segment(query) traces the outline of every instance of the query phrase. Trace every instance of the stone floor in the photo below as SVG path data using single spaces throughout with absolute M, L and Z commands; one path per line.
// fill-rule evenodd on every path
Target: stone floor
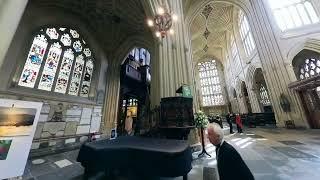
M 320 158 L 320 130 L 295 130 L 264 128 L 253 128 L 251 129 L 246 129 L 242 135 L 236 134 L 227 135 L 225 139 L 230 143 L 238 150 L 257 180 L 315 180 L 320 179 Z M 83 169 L 80 164 L 75 161 L 78 150 L 63 153 L 30 160 L 28 161 L 23 179 L 30 180 L 44 180 L 69 179 L 82 180 Z M 198 151 L 194 153 L 193 168 L 188 176 L 190 180 L 213 180 L 218 179 L 217 176 L 215 154 L 215 149 L 212 145 L 207 144 L 207 150 L 212 156 L 211 158 L 207 157 L 197 158 Z M 92 179 L 104 179 L 102 175 Z M 181 176 L 180 178 L 174 178 L 174 180 L 182 180 Z M 168 180 L 171 178 L 159 178 Z

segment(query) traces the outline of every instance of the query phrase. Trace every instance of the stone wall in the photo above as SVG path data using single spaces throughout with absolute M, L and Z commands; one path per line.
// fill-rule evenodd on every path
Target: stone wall
M 101 133 L 101 127 L 103 106 L 106 93 L 107 76 L 108 62 L 106 54 L 97 40 L 94 35 L 91 28 L 84 22 L 76 16 L 67 12 L 56 9 L 51 9 L 50 12 L 45 8 L 39 9 L 30 2 L 26 8 L 3 61 L 0 68 L 0 98 L 43 102 L 43 106 L 33 142 L 32 147 L 31 156 L 45 154 L 50 152 L 78 146 L 88 139 L 89 133 L 96 132 Z M 16 83 L 26 59 L 34 33 L 41 27 L 46 26 L 55 25 L 57 24 L 63 26 L 74 27 L 84 37 L 94 56 L 94 71 L 92 77 L 90 93 L 88 98 L 74 96 L 30 88 L 17 87 Z
M 16 96 L 4 95 L 0 95 L 1 98 L 19 99 L 29 101 L 38 101 L 43 102 L 43 104 L 36 131 L 34 137 L 31 154 L 36 155 L 49 153 L 52 151 L 63 150 L 66 148 L 73 146 L 78 146 L 83 142 L 87 141 L 90 133 L 97 133 L 96 138 L 101 138 L 101 127 L 103 126 L 102 115 L 102 105 L 88 105 L 72 103 L 68 103 L 56 101 L 49 101 L 41 100 L 34 98 L 20 98 Z
M 211 115 L 222 115 L 227 113 L 228 107 L 226 106 L 216 106 L 212 107 L 202 107 L 202 110 L 206 113 L 204 114 Z

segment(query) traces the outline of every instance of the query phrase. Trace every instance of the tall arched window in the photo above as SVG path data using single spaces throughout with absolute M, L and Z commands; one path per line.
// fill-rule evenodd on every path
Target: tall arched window
M 198 67 L 200 80 L 201 91 L 202 97 L 202 105 L 204 106 L 208 106 L 223 105 L 224 103 L 220 78 L 218 73 L 217 64 L 215 60 L 210 61 L 198 63 Z
M 232 63 L 233 63 L 236 65 L 232 67 L 236 67 L 240 68 L 241 66 L 240 62 L 240 58 L 237 46 L 235 39 L 233 35 L 231 35 L 230 40 L 231 47 L 231 51 Z
M 260 99 L 261 103 L 265 106 L 267 106 L 271 104 L 267 90 L 263 84 L 261 84 L 259 90 L 260 95 Z
M 94 61 L 90 48 L 86 42 L 76 30 L 62 27 L 59 28 L 53 27 L 42 29 L 35 35 L 26 61 L 19 80 L 18 85 L 31 88 L 35 88 L 41 90 L 84 97 L 88 97 L 93 73 L 94 65 L 93 61 Z
M 278 25 L 282 31 L 299 27 L 305 25 L 318 23 L 319 21 L 319 17 L 316 12 L 310 0 L 268 0 L 274 16 L 276 20 Z
M 243 12 L 240 9 L 238 19 L 240 35 L 244 46 L 245 52 L 247 56 L 250 56 L 254 49 L 255 49 L 255 45 L 250 29 L 249 24 L 246 17 Z

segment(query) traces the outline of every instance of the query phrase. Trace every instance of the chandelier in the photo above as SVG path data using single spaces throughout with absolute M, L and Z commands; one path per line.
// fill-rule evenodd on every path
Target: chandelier
M 168 33 L 173 35 L 174 34 L 174 30 L 172 28 L 173 21 L 177 21 L 178 18 L 177 17 L 175 14 L 171 14 L 164 9 L 163 7 L 159 7 L 155 16 L 153 19 L 148 19 L 147 22 L 149 27 L 153 27 L 154 28 L 156 37 L 160 37 L 164 38 Z

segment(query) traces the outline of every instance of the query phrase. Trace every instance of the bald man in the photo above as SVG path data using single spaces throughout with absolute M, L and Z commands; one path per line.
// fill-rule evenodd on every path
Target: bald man
M 207 128 L 208 136 L 209 140 L 216 148 L 216 156 L 218 169 L 220 180 L 233 180 L 237 179 L 242 180 L 254 180 L 254 177 L 249 169 L 239 154 L 234 147 L 233 147 L 223 139 L 224 135 L 223 131 L 219 125 L 215 123 L 211 123 Z

